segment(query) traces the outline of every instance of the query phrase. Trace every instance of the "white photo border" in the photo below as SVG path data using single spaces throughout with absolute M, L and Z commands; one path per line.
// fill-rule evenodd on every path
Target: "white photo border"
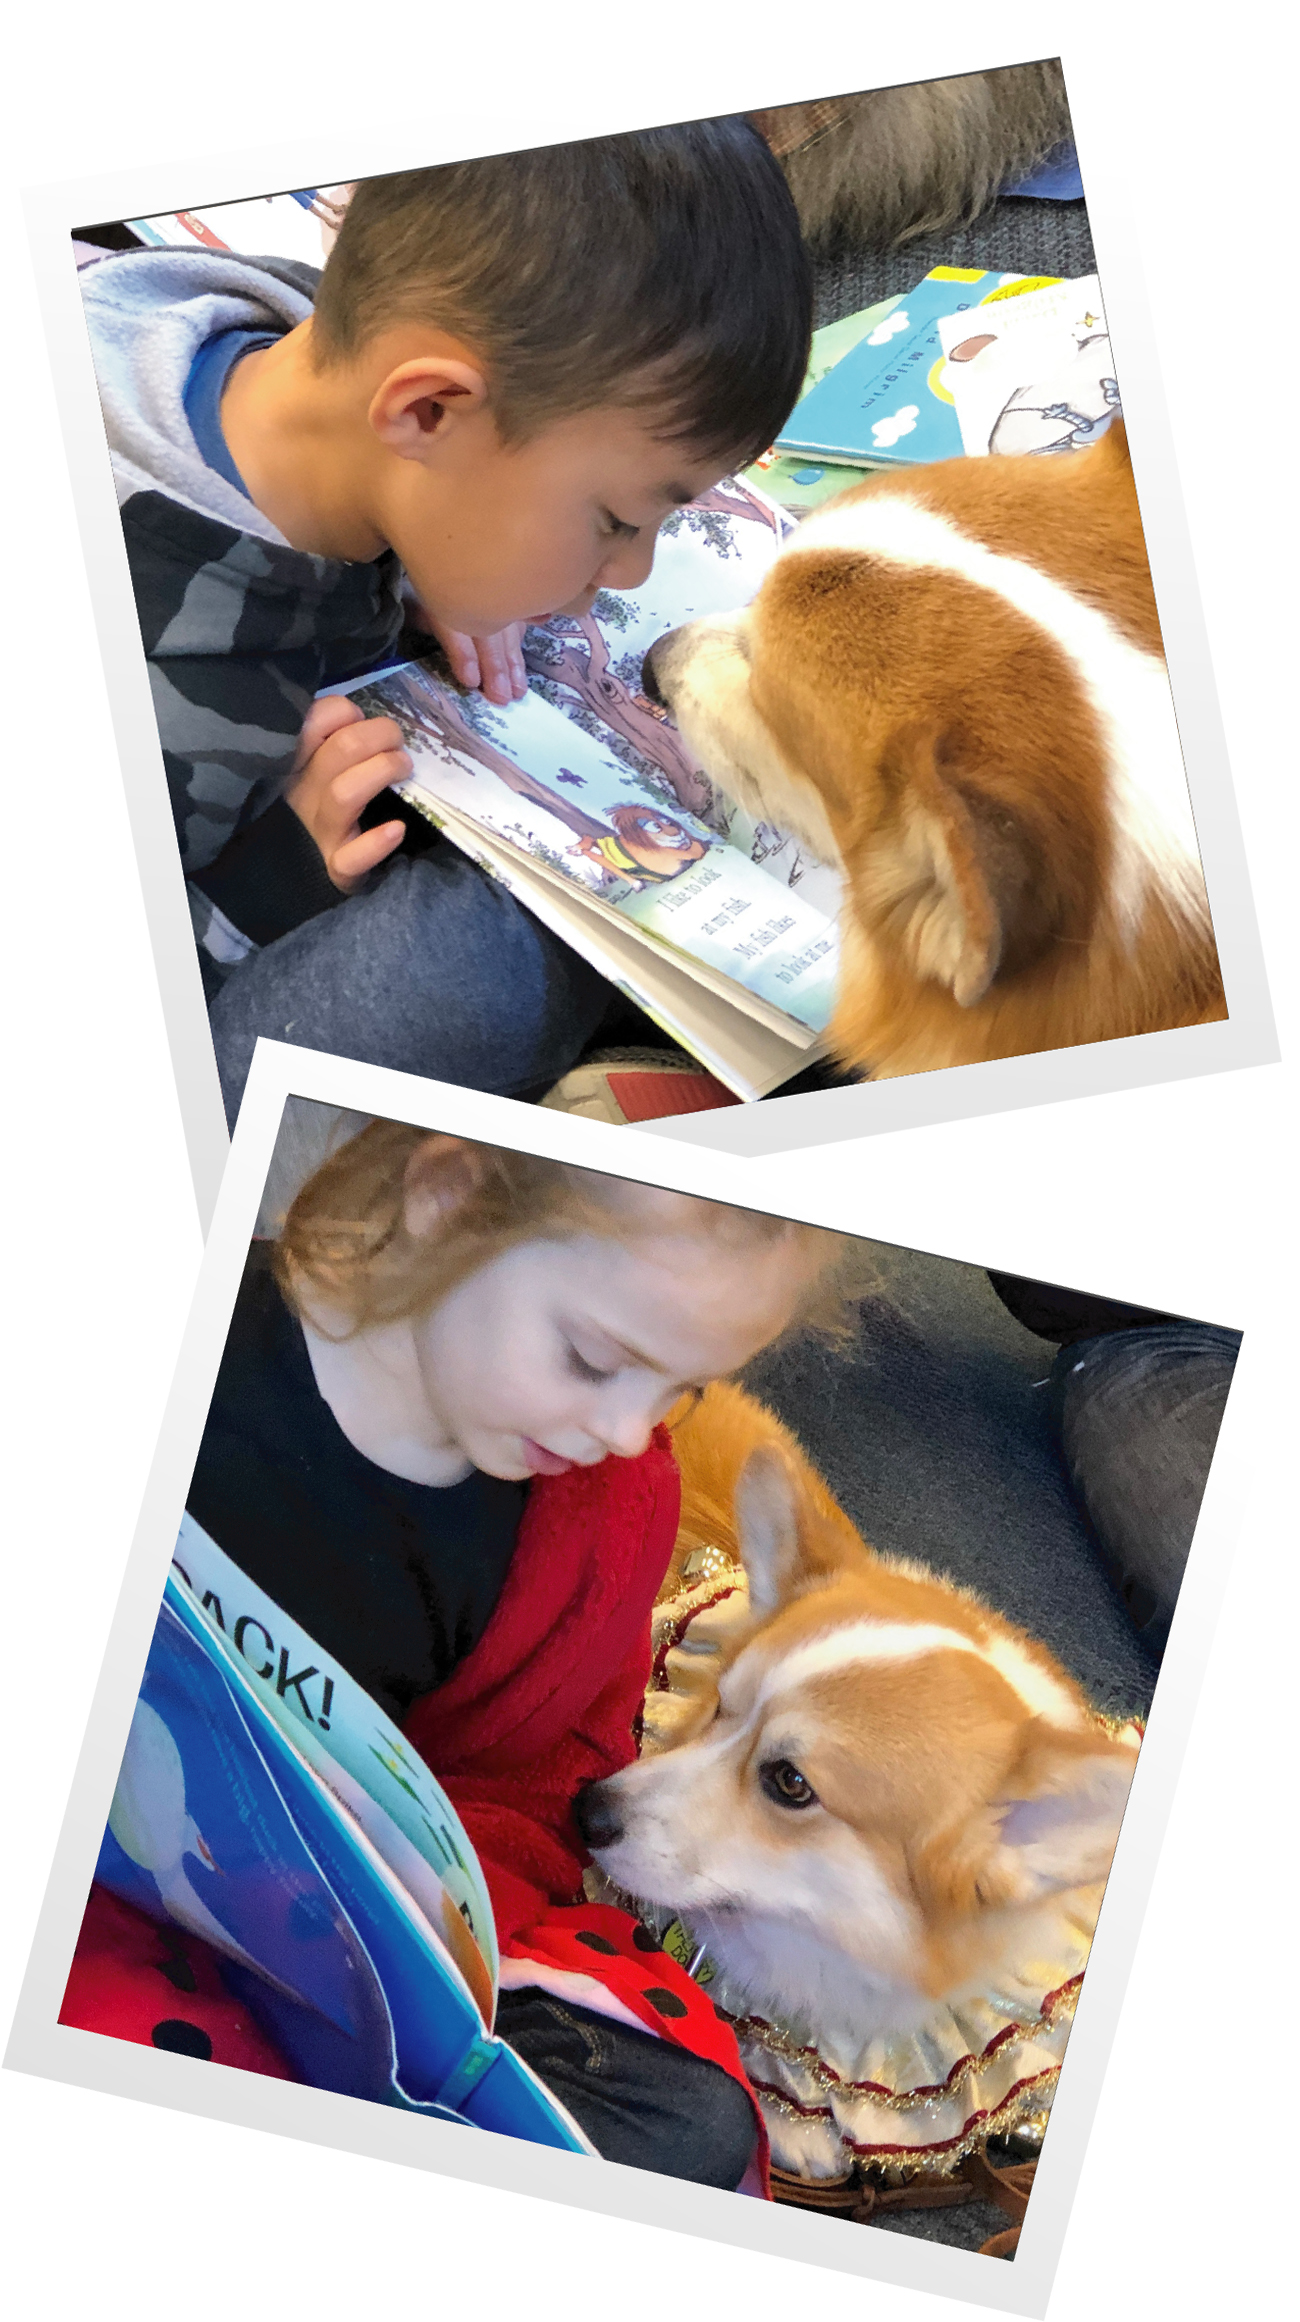
M 1066 73 L 1091 223 L 1120 372 L 1146 537 L 1230 1012 L 1228 1021 L 680 1117 L 648 1128 L 649 1135 L 753 1157 L 1274 1062 L 1279 1051 L 1134 226 L 1125 189 L 1124 151 L 1133 129 L 1109 44 L 1085 30 L 1045 44 L 973 19 L 958 31 L 876 25 L 859 42 L 837 35 L 833 82 L 846 89 L 932 78 L 1059 54 Z M 521 149 L 539 141 L 537 116 L 498 89 L 465 93 L 454 115 L 366 122 L 342 140 L 336 129 L 226 156 L 149 164 L 32 191 L 26 200 L 32 253 L 195 1190 L 204 1227 L 212 1213 L 228 1142 L 128 571 L 68 237 L 77 225 L 239 199 L 277 187 L 329 184 L 440 159 Z M 692 78 L 693 118 L 826 94 L 828 75 L 783 58 L 779 95 L 768 64 L 750 55 L 718 82 L 716 65 Z M 544 142 L 646 126 L 633 79 L 611 72 L 607 97 L 580 80 L 546 114 Z
M 1016 2314 L 1044 2315 L 1227 1579 L 1250 1476 L 1250 1421 L 1256 1362 L 1248 1330 L 1219 1438 L 1027 2218 L 1013 2265 L 889 2233 L 828 2230 L 836 2222 L 610 2164 L 576 2173 L 572 2157 L 340 2097 L 61 2026 L 56 2020 L 181 1514 L 285 1104 L 291 1096 L 521 1149 L 728 1203 L 738 1197 L 843 1230 L 891 1240 L 888 1186 L 880 1215 L 863 1220 L 864 1200 L 764 1201 L 747 1178 L 739 1188 L 727 1158 L 491 1096 L 263 1041 L 253 1064 L 65 1815 L 4 2062 L 7 2068 L 568 2204 Z M 971 1264 L 1019 1257 L 1014 1247 L 953 1250 L 947 1224 L 924 1246 Z

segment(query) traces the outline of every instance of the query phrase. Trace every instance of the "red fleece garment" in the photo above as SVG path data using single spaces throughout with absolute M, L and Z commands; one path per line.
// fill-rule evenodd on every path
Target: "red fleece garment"
M 647 1452 L 635 1460 L 613 1459 L 533 1484 L 509 1573 L 491 1620 L 474 1651 L 439 1689 L 412 1706 L 403 1729 L 454 1801 L 478 1853 L 491 1896 L 502 1954 L 587 1974 L 599 1980 L 651 2030 L 728 2070 L 754 2101 L 764 2193 L 768 2192 L 768 2137 L 732 2035 L 697 1984 L 624 1913 L 583 1901 L 582 1873 L 588 1857 L 573 1820 L 572 1803 L 580 1787 L 618 1771 L 636 1757 L 635 1726 L 651 1671 L 651 1613 L 676 1541 L 681 1483 L 667 1430 L 659 1428 Z
M 627 1913 L 584 1903 L 581 1877 L 588 1858 L 573 1820 L 573 1799 L 585 1784 L 616 1772 L 636 1757 L 635 1729 L 651 1667 L 651 1611 L 673 1551 L 681 1488 L 669 1434 L 660 1427 L 645 1454 L 534 1481 L 529 1492 L 514 1556 L 492 1617 L 476 1646 L 441 1688 L 414 1704 L 403 1729 L 453 1800 L 483 1865 L 503 1954 L 583 1973 L 600 1981 L 650 2030 L 728 2070 L 754 2102 L 765 2192 L 767 2135 L 732 2034 L 700 1989 Z M 113 2036 L 149 2040 L 157 2016 L 154 1969 L 139 1931 L 151 1924 L 96 1888 L 81 1934 L 61 2020 Z M 246 2020 L 218 1981 L 214 1953 L 187 1935 L 184 1950 L 215 2006 L 219 1994 L 230 2016 L 212 2024 L 212 2058 L 295 2078 L 259 2033 L 245 2045 Z
M 573 1799 L 584 1784 L 615 1772 L 635 1757 L 634 1730 L 650 1671 L 650 1614 L 673 1550 L 680 1508 L 680 1482 L 667 1431 L 660 1428 L 645 1454 L 536 1480 L 530 1490 L 510 1568 L 491 1619 L 473 1651 L 442 1686 L 412 1706 L 403 1728 L 453 1800 L 484 1863 L 502 1946 L 552 1904 L 580 1900 L 586 1854 L 572 1817 Z

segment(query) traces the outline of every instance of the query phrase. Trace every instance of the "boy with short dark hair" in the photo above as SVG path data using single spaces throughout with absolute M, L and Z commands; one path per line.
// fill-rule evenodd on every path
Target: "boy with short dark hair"
M 605 1012 L 610 987 L 447 844 L 401 852 L 404 823 L 361 821 L 379 793 L 410 769 L 396 726 L 316 693 L 390 659 L 403 623 L 403 574 L 460 680 L 503 702 L 523 692 L 522 626 L 647 579 L 662 518 L 766 447 L 794 403 L 805 369 L 811 323 L 811 277 L 781 169 L 748 124 L 726 119 L 404 173 L 358 186 L 322 278 L 290 262 L 160 250 L 118 255 L 83 276 L 85 303 L 226 1102 L 232 1118 L 258 1033 L 502 1093 L 536 1095 L 572 1063 Z

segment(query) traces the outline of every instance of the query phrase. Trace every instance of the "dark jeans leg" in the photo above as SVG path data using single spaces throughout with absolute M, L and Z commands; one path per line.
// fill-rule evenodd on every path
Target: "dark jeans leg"
M 259 1035 L 497 1094 L 538 1097 L 570 1067 L 601 1020 L 610 999 L 609 983 L 555 938 L 499 885 L 445 843 L 417 856 L 397 855 L 372 887 L 296 929 L 235 967 L 211 1006 L 210 1021 L 228 1117 L 233 1122 Z
M 1145 1328 L 1112 1332 L 1062 1347 L 1052 1369 L 1052 1391 L 1068 1473 L 1112 1576 L 1140 1633 L 1157 1652 L 1164 1648 L 1240 1344 L 1240 1334 L 1195 1322 L 1175 1321 Z
M 736 2189 L 756 2149 L 756 2124 L 751 2102 L 737 2082 L 715 2064 L 657 2038 L 533 1988 L 501 1993 L 496 2027 L 564 2105 L 605 2159 L 725 2190 Z

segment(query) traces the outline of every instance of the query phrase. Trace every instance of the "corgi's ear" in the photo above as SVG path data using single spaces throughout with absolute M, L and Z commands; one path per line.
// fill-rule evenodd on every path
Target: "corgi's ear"
M 1038 1723 L 1032 1728 L 1018 1763 L 994 1809 L 996 1832 L 993 1860 L 981 1885 L 991 1897 L 1023 1902 L 1107 1877 L 1136 1764 L 1136 1740 L 1053 1730 Z
M 773 1609 L 790 1593 L 799 1575 L 799 1534 L 796 1478 L 780 1448 L 764 1445 L 755 1449 L 748 1458 L 736 1485 L 735 1504 L 738 1534 L 752 1609 L 763 1614 Z
M 751 1451 L 735 1487 L 737 1533 L 753 1612 L 765 1614 L 787 1599 L 802 1582 L 842 1570 L 855 1556 L 866 1555 L 846 1519 L 838 1510 L 833 1517 L 818 1509 L 788 1452 L 776 1444 L 763 1444 Z
M 896 801 L 889 828 L 876 839 L 855 880 L 881 935 L 899 948 L 918 977 L 946 986 L 963 1008 L 983 1000 L 999 973 L 1022 967 L 1039 955 L 1055 930 L 1055 901 L 1031 833 L 1022 817 L 976 785 L 960 733 L 912 724 L 896 733 L 882 763 L 882 774 Z

